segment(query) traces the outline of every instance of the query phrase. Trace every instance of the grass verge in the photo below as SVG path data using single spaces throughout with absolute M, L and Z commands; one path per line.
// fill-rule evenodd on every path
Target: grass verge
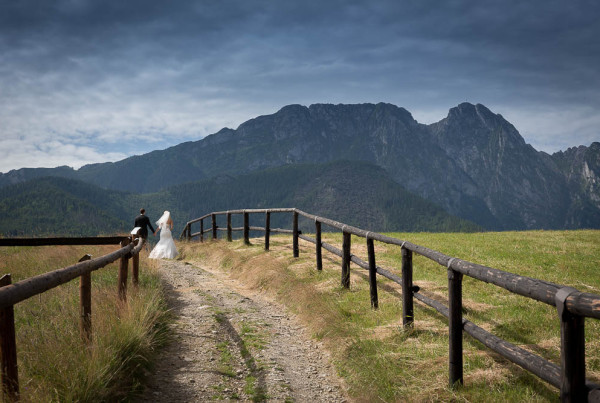
M 186 259 L 218 267 L 248 285 L 273 295 L 301 318 L 316 339 L 323 341 L 332 354 L 339 373 L 345 379 L 349 396 L 359 401 L 427 401 L 431 400 L 494 401 L 558 401 L 558 390 L 492 352 L 465 334 L 464 353 L 465 385 L 455 390 L 448 388 L 448 321 L 432 309 L 415 302 L 415 329 L 406 331 L 402 327 L 401 289 L 397 284 L 378 277 L 380 310 L 370 309 L 369 289 L 367 272 L 352 265 L 351 289 L 340 288 L 340 259 L 324 251 L 324 271 L 316 272 L 314 260 L 314 245 L 301 242 L 300 258 L 292 258 L 290 237 L 271 237 L 271 252 L 262 251 L 262 239 L 253 239 L 250 247 L 239 241 L 183 244 L 182 251 Z M 600 263 L 600 231 L 535 231 L 475 234 L 390 234 L 440 251 L 449 255 L 515 273 L 575 287 L 582 291 L 600 293 L 600 277 L 596 274 Z M 463 283 L 465 316 L 484 329 L 556 363 L 559 359 L 560 332 L 556 309 L 466 277 Z M 414 256 L 414 280 L 424 294 L 441 301 L 447 300 L 446 269 L 422 257 Z M 600 383 L 600 321 L 589 319 L 586 323 L 587 377 Z M 376 243 L 377 263 L 399 275 L 401 262 L 400 248 Z M 366 247 L 364 239 L 352 237 L 352 253 L 366 260 Z M 323 240 L 340 247 L 341 235 L 325 234 Z
M 21 401 L 121 401 L 131 399 L 141 388 L 141 383 L 150 368 L 153 356 L 160 345 L 166 341 L 168 317 L 167 309 L 157 274 L 150 263 L 142 257 L 140 264 L 140 284 L 138 290 L 129 285 L 127 303 L 119 302 L 117 295 L 117 262 L 92 273 L 92 341 L 88 345 L 82 341 L 79 331 L 79 281 L 75 280 L 15 305 L 15 318 Z M 50 247 L 0 247 L 0 274 L 12 273 L 13 283 L 32 276 L 74 264 L 82 256 L 88 253 L 98 257 L 115 250 L 114 246 L 54 246 Z

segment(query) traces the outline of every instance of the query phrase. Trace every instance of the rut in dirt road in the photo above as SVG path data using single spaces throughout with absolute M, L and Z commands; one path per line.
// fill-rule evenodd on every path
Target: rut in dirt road
M 209 269 L 174 260 L 161 260 L 160 271 L 167 292 L 170 306 L 176 318 L 173 328 L 174 340 L 161 353 L 155 373 L 150 378 L 149 384 L 139 401 L 158 401 L 181 402 L 226 400 L 255 401 L 293 401 L 342 402 L 347 400 L 340 381 L 328 361 L 328 356 L 319 343 L 310 339 L 296 319 L 285 311 L 283 307 L 257 294 L 245 290 L 222 274 Z

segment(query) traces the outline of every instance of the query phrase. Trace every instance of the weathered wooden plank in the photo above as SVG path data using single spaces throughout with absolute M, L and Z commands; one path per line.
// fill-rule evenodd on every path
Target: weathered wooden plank
M 381 267 L 377 265 L 377 274 L 387 278 L 392 281 L 396 282 L 397 284 L 401 284 L 402 280 L 400 277 Z M 322 248 L 335 255 L 342 258 L 342 250 L 337 248 L 334 246 L 325 242 L 321 242 Z M 368 270 L 369 268 L 368 263 L 362 260 L 356 256 L 351 254 L 350 261 L 356 264 L 363 269 Z M 314 244 L 316 241 L 312 238 L 304 235 L 300 235 L 299 238 L 305 240 Z
M 468 320 L 463 319 L 463 328 L 465 332 L 492 350 L 556 387 L 560 387 L 560 378 L 561 376 L 560 367 L 542 358 L 504 340 L 488 332 Z M 449 309 L 441 303 L 426 296 L 421 293 L 415 293 L 414 297 L 421 302 L 433 308 L 438 312 L 449 319 Z
M 547 281 L 535 279 L 506 272 L 452 257 L 431 249 L 402 240 L 376 233 L 370 232 L 335 221 L 296 210 L 301 215 L 310 219 L 319 221 L 335 228 L 349 232 L 354 235 L 365 237 L 369 234 L 374 240 L 385 243 L 402 246 L 420 255 L 428 258 L 445 267 L 451 262 L 451 268 L 476 279 L 490 283 L 520 295 L 528 297 L 554 306 L 554 297 L 556 293 L 562 286 Z M 579 315 L 600 319 L 600 295 L 585 293 L 572 294 L 565 303 L 569 311 Z
M 588 293 L 577 292 L 570 295 L 565 302 L 568 311 L 574 314 L 592 318 L 600 319 L 600 295 Z
M 324 249 L 338 256 L 338 257 L 342 257 L 342 250 L 337 248 L 334 246 L 325 242 L 322 242 L 322 245 L 323 249 Z
M 186 223 L 186 225 L 188 224 L 192 224 L 203 220 L 211 216 L 212 213 L 208 213 L 210 214 L 207 214 L 198 218 L 191 220 Z
M 297 209 L 261 209 L 256 212 L 276 211 L 287 212 L 291 211 L 310 219 L 350 233 L 359 236 L 366 237 L 367 235 L 380 242 L 402 246 L 415 253 L 435 261 L 445 267 L 451 262 L 451 268 L 471 277 L 496 285 L 518 294 L 549 304 L 554 305 L 554 295 L 563 286 L 544 281 L 517 275 L 459 259 L 453 258 L 440 252 L 406 241 L 376 233 L 370 232 L 332 220 L 307 213 Z M 569 297 L 566 302 L 567 309 L 575 314 L 600 319 L 600 296 L 595 294 L 579 293 Z
M 12 305 L 53 288 L 57 286 L 68 282 L 80 276 L 84 273 L 93 271 L 103 267 L 131 253 L 135 244 L 130 244 L 125 247 L 104 256 L 50 272 L 29 278 L 8 286 L 0 288 L 0 308 L 6 307 Z
M 293 230 L 277 228 L 272 228 L 271 231 L 271 233 L 282 233 L 293 234 Z
M 593 403 L 600 403 L 600 386 L 596 385 L 590 386 L 590 384 L 586 385 L 589 391 L 588 394 L 588 402 Z
M 271 208 L 269 209 L 243 209 L 231 210 L 216 212 L 213 214 L 222 215 L 227 213 L 236 214 L 242 214 L 246 212 L 253 214 L 265 214 L 266 212 L 277 213 L 291 213 L 297 210 L 293 208 Z
M 232 227 L 232 232 L 239 232 L 244 230 L 244 227 Z

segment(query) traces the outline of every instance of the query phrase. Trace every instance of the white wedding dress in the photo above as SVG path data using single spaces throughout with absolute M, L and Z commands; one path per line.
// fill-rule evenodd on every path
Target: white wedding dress
M 149 258 L 155 259 L 159 259 L 163 258 L 172 259 L 176 257 L 178 253 L 175 244 L 173 240 L 171 231 L 167 223 L 160 225 L 160 239 L 149 255 Z

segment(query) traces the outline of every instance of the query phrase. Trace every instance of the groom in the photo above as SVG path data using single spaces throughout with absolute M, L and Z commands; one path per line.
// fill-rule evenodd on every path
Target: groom
M 148 236 L 148 232 L 147 227 L 151 229 L 154 236 L 156 235 L 156 233 L 150 222 L 149 218 L 145 215 L 145 209 L 141 207 L 140 211 L 140 215 L 139 215 L 135 218 L 134 225 L 135 227 L 139 227 L 141 228 L 139 234 L 144 240 L 146 240 Z

